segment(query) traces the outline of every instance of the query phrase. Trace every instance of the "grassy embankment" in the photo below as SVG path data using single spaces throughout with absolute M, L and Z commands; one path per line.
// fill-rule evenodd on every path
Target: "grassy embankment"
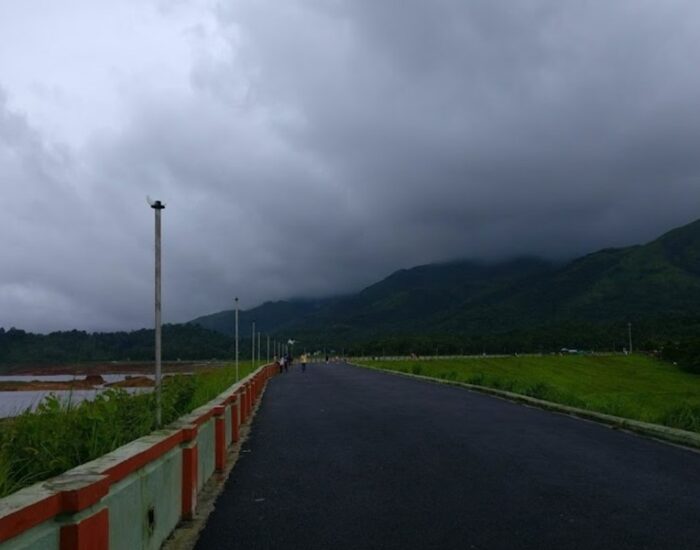
M 21 488 L 56 475 L 103 455 L 155 429 L 155 397 L 153 393 L 132 395 L 121 389 L 111 389 L 102 393 L 94 400 L 76 404 L 54 397 L 47 397 L 34 413 L 27 411 L 17 417 L 4 419 L 0 423 L 0 498 Z M 162 411 L 164 426 L 208 402 L 236 382 L 235 368 L 227 366 L 202 373 L 170 376 L 164 379 L 162 395 Z M 238 365 L 241 379 L 252 371 L 252 365 L 247 361 Z
M 469 358 L 442 360 L 361 361 L 368 366 L 500 389 L 566 405 L 692 431 L 700 432 L 700 375 L 683 372 L 671 364 L 641 355 L 611 356 L 538 356 Z

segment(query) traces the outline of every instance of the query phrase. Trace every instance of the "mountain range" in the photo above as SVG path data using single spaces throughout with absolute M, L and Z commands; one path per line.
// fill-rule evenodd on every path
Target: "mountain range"
M 240 336 L 250 336 L 250 322 L 255 319 L 259 331 L 285 338 L 292 337 L 316 346 L 370 345 L 381 341 L 384 346 L 405 348 L 407 340 L 425 340 L 424 348 L 440 341 L 453 349 L 466 347 L 473 352 L 485 346 L 540 348 L 576 343 L 590 347 L 621 347 L 628 343 L 627 323 L 633 323 L 639 341 L 653 348 L 656 340 L 692 333 L 700 324 L 700 224 L 700 220 L 676 229 L 644 245 L 604 249 L 569 262 L 559 263 L 533 257 L 523 257 L 501 262 L 458 261 L 426 265 L 400 270 L 355 294 L 325 299 L 269 302 L 239 315 Z M 234 332 L 234 311 L 223 311 L 194 319 L 191 323 L 229 335 Z

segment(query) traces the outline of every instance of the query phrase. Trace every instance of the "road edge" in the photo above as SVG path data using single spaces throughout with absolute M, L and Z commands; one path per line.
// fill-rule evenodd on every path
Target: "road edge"
M 354 363 L 347 362 L 352 366 L 443 385 L 458 387 L 510 401 L 595 422 L 612 428 L 632 432 L 665 443 L 680 446 L 696 452 L 700 452 L 700 434 L 679 429 L 606 414 L 584 409 L 577 408 L 516 393 L 457 381 L 442 379 Z
M 264 386 L 261 392 L 260 397 L 251 411 L 248 424 L 241 424 L 238 442 L 233 443 L 227 454 L 225 469 L 221 472 L 215 472 L 204 485 L 198 497 L 198 504 L 192 518 L 187 520 L 182 520 L 171 534 L 163 543 L 160 550 L 194 550 L 202 531 L 205 527 L 218 499 L 221 495 L 230 476 L 240 457 L 244 445 L 250 436 L 254 426 L 254 421 L 259 409 L 262 405 L 263 399 L 268 387 Z

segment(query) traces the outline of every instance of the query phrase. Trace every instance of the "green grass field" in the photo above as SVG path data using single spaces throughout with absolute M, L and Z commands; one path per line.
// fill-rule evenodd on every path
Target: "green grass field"
M 610 355 L 606 356 L 553 356 L 487 357 L 452 359 L 361 361 L 368 366 L 501 389 L 541 399 L 627 418 L 700 432 L 700 376 L 683 372 L 671 364 L 641 355 L 622 356 Z

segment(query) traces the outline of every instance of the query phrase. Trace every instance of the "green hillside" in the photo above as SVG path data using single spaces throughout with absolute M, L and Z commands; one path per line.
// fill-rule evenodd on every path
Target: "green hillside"
M 424 351 L 437 345 L 456 351 L 490 349 L 496 351 L 555 349 L 559 346 L 618 349 L 627 344 L 626 325 L 632 321 L 639 344 L 652 348 L 669 338 L 693 334 L 700 325 L 700 220 L 670 232 L 647 244 L 615 249 L 605 249 L 561 265 L 534 258 L 524 258 L 498 263 L 466 261 L 426 265 L 399 271 L 354 295 L 332 300 L 269 303 L 244 314 L 247 323 L 254 315 L 261 320 L 262 330 L 297 337 L 310 345 L 347 346 L 359 345 L 359 349 L 405 350 L 406 345 L 418 346 Z M 206 327 L 228 333 L 232 330 L 232 312 L 222 312 L 193 321 Z
M 251 335 L 253 320 L 256 324 L 256 331 L 264 333 L 275 333 L 282 332 L 292 322 L 310 315 L 320 307 L 327 303 L 323 301 L 302 300 L 267 302 L 255 308 L 239 312 L 239 336 L 243 338 Z M 235 333 L 235 311 L 227 310 L 193 319 L 190 323 L 204 328 L 231 336 Z
M 352 296 L 317 311 L 294 328 L 331 330 L 371 335 L 377 332 L 391 333 L 431 331 L 435 327 L 441 325 L 452 316 L 486 301 L 503 290 L 543 276 L 553 269 L 553 265 L 542 260 L 525 258 L 497 264 L 487 264 L 468 261 L 420 266 L 409 270 L 402 270 Z

